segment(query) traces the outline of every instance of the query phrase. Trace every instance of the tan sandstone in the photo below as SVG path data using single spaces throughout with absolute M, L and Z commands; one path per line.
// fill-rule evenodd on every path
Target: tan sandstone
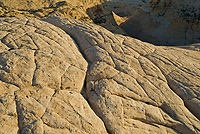
M 52 18 L 43 19 L 61 28 L 73 37 L 79 45 L 81 51 L 85 56 L 86 59 L 90 64 L 86 80 L 86 91 L 88 99 L 95 112 L 104 122 L 109 133 L 171 133 L 200 133 L 199 128 L 200 128 L 199 113 L 199 85 L 200 87 L 199 72 L 200 65 L 199 63 L 200 53 L 197 51 L 188 50 L 179 48 L 161 47 L 157 47 L 147 43 L 125 36 L 114 34 L 98 26 L 92 24 L 82 23 L 78 21 L 64 18 L 53 17 Z
M 91 7 L 98 5 L 96 4 L 100 4 L 103 2 L 100 0 L 88 0 L 84 1 L 80 0 L 0 0 L 0 16 L 3 17 L 23 17 L 40 18 L 52 16 L 59 16 L 64 17 L 77 19 L 82 21 L 91 22 L 93 22 L 92 21 L 88 15 L 87 16 L 86 10 Z
M 200 134 L 200 93 L 199 89 L 200 85 L 200 53 L 197 49 L 198 45 L 189 49 L 184 48 L 157 46 L 130 37 L 112 33 L 101 26 L 76 20 L 59 17 L 52 17 L 41 20 L 21 18 L 0 18 L 0 70 L 0 133 L 10 134 L 25 133 L 43 133 L 47 134 L 66 133 L 81 133 L 102 134 L 109 133 L 116 134 L 148 133 L 178 134 L 176 133 L 191 134 Z
M 59 28 L 45 22 L 36 19 L 14 18 L 0 18 L 0 37 L 1 41 L 0 66 L 0 86 L 1 84 L 0 93 L 0 133 L 6 134 L 29 133 L 45 134 L 60 133 L 107 133 L 103 123 L 90 107 L 88 103 L 81 94 L 84 83 L 86 73 L 88 64 L 79 51 L 76 42 L 67 34 Z

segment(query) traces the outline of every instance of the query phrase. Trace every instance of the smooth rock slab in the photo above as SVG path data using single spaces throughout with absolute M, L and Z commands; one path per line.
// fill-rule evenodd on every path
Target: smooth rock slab
M 171 88 L 184 100 L 185 104 L 194 115 L 199 119 L 200 119 L 200 114 L 199 110 L 197 110 L 200 106 L 200 99 L 199 101 L 200 95 L 200 89 L 199 91 L 200 85 L 200 66 L 199 62 L 200 58 L 200 53 L 196 51 L 192 51 L 179 49 L 169 48 L 169 47 L 162 50 L 159 49 L 153 53 L 146 55 L 147 59 L 148 58 L 158 66 L 162 71 L 165 75 Z

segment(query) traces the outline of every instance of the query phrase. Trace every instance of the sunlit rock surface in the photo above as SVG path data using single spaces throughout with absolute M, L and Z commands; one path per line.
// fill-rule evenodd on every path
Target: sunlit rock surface
M 84 0 L 86 1 L 78 0 L 0 0 L 0 16 L 3 17 L 23 17 L 40 18 L 52 16 L 58 16 L 76 19 L 87 22 L 92 22 L 92 21 L 88 15 L 87 16 L 86 10 L 91 7 L 98 5 L 96 4 L 100 4 L 103 2 L 100 0 Z
M 90 107 L 88 103 L 80 93 L 83 87 L 88 64 L 79 51 L 77 45 L 71 37 L 59 28 L 45 22 L 34 19 L 16 18 L 5 18 L 0 20 L 0 36 L 1 40 L 0 67 L 0 86 L 1 84 L 0 93 L 0 133 L 4 134 L 31 133 L 43 133 L 47 134 L 52 133 L 107 133 L 103 123 Z
M 0 133 L 10 134 L 25 133 L 43 133 L 47 134 L 54 133 L 86 133 L 97 134 L 114 133 L 118 134 L 127 133 L 163 133 L 170 134 L 174 133 L 193 134 L 200 134 L 200 89 L 200 52 L 194 49 L 155 46 L 130 37 L 112 33 L 105 29 L 97 25 L 76 20 L 57 17 L 42 19 L 43 20 L 19 18 L 0 18 L 0 38 L 1 42 L 0 53 L 0 128 Z
M 200 107 L 199 94 L 199 89 L 200 83 L 199 76 L 199 63 L 200 53 L 196 51 L 192 51 L 178 48 L 162 47 L 156 47 L 150 44 L 129 37 L 113 34 L 101 27 L 64 18 L 59 18 L 53 17 L 44 20 L 61 28 L 73 37 L 79 45 L 81 51 L 90 65 L 87 75 L 86 82 L 86 91 L 88 99 L 95 112 L 101 117 L 110 133 L 151 133 L 155 132 L 160 133 L 199 133 L 200 121 L 199 111 Z

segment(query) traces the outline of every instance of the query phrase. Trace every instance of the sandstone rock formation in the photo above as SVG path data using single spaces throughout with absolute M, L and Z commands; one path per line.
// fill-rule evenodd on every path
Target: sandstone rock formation
M 38 134 L 43 133 L 47 134 L 58 133 L 107 133 L 103 123 L 96 115 L 90 107 L 87 102 L 80 93 L 83 87 L 88 64 L 79 51 L 75 42 L 70 36 L 60 29 L 52 25 L 35 19 L 15 18 L 5 18 L 0 20 L 0 37 L 1 41 L 0 66 L 0 129 L 0 133 L 4 134 L 31 133 L 36 133 Z
M 90 7 L 92 7 L 98 4 L 102 3 L 102 1 L 100 0 L 88 0 L 84 1 L 80 0 L 8 0 L 0 0 L 0 16 L 3 17 L 25 17 L 40 18 L 52 16 L 59 16 L 63 17 L 72 18 L 88 22 L 92 22 L 92 21 L 88 15 L 86 13 L 86 9 Z
M 199 51 L 200 53 L 200 43 L 194 43 L 196 44 L 192 44 L 184 46 L 180 46 L 180 48 L 189 49 L 190 50 Z
M 200 15 L 199 17 L 200 11 L 199 13 L 200 2 L 197 0 L 193 0 L 189 1 L 185 0 L 152 0 L 151 2 L 137 9 L 129 19 L 120 26 L 127 32 L 127 33 L 133 37 L 135 37 L 141 39 L 141 40 L 150 42 L 154 44 L 161 45 L 176 45 L 174 46 L 183 45 L 188 45 L 194 43 L 199 43 L 200 41 L 200 31 L 199 33 L 200 25 Z
M 95 112 L 101 117 L 110 133 L 164 133 L 200 133 L 199 129 L 200 127 L 199 115 L 200 103 L 199 98 L 200 74 L 199 67 L 200 53 L 196 51 L 185 50 L 180 48 L 160 47 L 156 47 L 150 44 L 129 37 L 113 34 L 98 26 L 95 26 L 91 24 L 81 23 L 79 21 L 71 20 L 64 18 L 53 18 L 43 19 L 63 29 L 74 38 L 79 45 L 81 51 L 85 56 L 90 65 L 87 76 L 86 83 L 86 90 L 88 99 Z
M 53 6 L 54 7 L 67 2 L 68 3 L 72 4 L 74 6 L 81 5 L 85 7 L 93 6 L 93 5 L 101 2 L 101 0 L 84 0 L 86 1 L 80 0 L 0 0 L 0 1 L 3 5 L 14 9 L 25 10 L 31 10 L 29 9 L 35 10 L 40 9 L 44 7 L 48 8 L 49 7 Z
M 99 26 L 90 23 L 86 23 L 76 20 L 57 17 L 51 17 L 42 20 L 19 18 L 4 18 L 0 19 L 0 37 L 1 41 L 0 54 L 0 128 L 0 133 L 10 134 L 25 133 L 82 133 L 114 133 L 118 134 L 133 133 L 166 133 L 200 134 L 200 71 L 200 51 L 180 48 L 155 46 L 130 37 L 111 33 L 107 30 Z
M 62 17 L 71 18 L 79 20 L 86 22 L 94 23 L 104 27 L 112 32 L 121 34 L 126 35 L 128 34 L 119 26 L 119 25 L 127 19 L 126 17 L 122 18 L 115 14 L 109 6 L 105 4 L 102 0 L 87 0 L 83 1 L 79 0 L 48 0 L 50 1 L 44 0 L 37 0 L 29 1 L 31 0 L 26 1 L 22 0 L 9 0 L 11 1 L 4 0 L 0 0 L 0 17 L 16 17 L 37 18 L 42 18 L 56 16 Z
M 119 34 L 127 35 L 127 34 L 120 26 L 119 28 L 119 24 L 120 24 L 126 20 L 127 20 L 127 19 L 120 17 L 113 12 L 110 7 L 109 7 L 105 4 L 100 4 L 95 6 L 94 6 L 87 9 L 87 13 L 89 17 L 93 20 L 94 23 L 99 25 L 103 27 L 112 32 Z

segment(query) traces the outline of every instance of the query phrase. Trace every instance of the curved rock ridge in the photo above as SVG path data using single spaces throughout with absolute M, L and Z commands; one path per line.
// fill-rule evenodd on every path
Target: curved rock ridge
M 193 0 L 189 1 L 185 0 L 153 0 L 147 4 L 144 5 L 136 10 L 130 18 L 125 22 L 121 24 L 121 26 L 127 33 L 133 37 L 141 39 L 141 40 L 150 42 L 154 44 L 161 45 L 172 45 L 174 46 L 187 45 L 195 43 L 200 43 L 200 35 L 199 28 L 200 21 L 199 10 L 200 2 L 197 0 Z
M 103 123 L 90 107 L 88 103 L 80 93 L 83 87 L 88 64 L 79 51 L 77 45 L 73 39 L 61 29 L 50 24 L 36 19 L 16 18 L 1 18 L 0 21 L 0 129 L 0 133 L 5 134 L 13 134 L 24 133 L 28 134 L 33 133 L 41 134 L 64 133 L 81 133 L 79 134 L 88 133 L 107 133 L 106 129 Z
M 200 134 L 200 118 L 199 114 L 200 108 L 200 89 L 199 91 L 200 83 L 200 53 L 197 51 L 187 50 L 179 48 L 167 47 L 157 47 L 130 37 L 114 34 L 99 26 L 65 18 L 53 17 L 52 18 L 42 19 L 59 27 L 65 31 L 75 39 L 79 46 L 81 51 L 89 63 L 89 68 L 86 80 L 86 91 L 88 100 L 93 109 L 104 122 L 109 133 L 114 133 L 118 134 L 125 133 L 179 133 L 187 134 L 189 133 Z

